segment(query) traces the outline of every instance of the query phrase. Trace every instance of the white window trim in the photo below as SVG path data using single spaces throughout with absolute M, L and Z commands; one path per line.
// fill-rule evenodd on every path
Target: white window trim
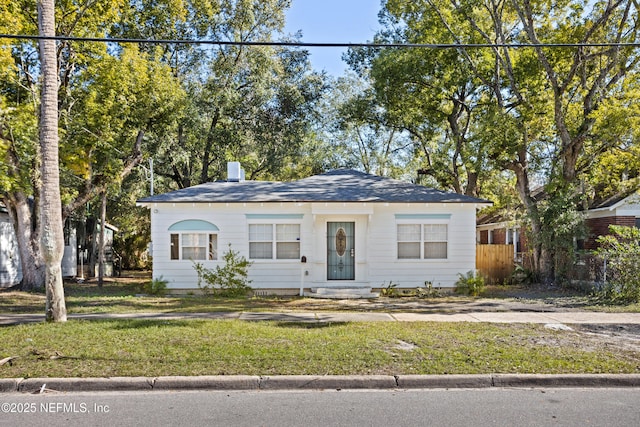
M 302 252 L 302 222 L 300 221 L 289 219 L 249 219 L 247 222 L 247 234 L 248 254 L 248 258 L 251 262 L 262 263 L 271 263 L 275 262 L 279 263 L 296 262 L 300 262 L 300 255 Z M 280 241 L 276 240 L 277 229 L 277 225 L 297 225 L 300 230 L 300 237 L 295 242 L 300 244 L 298 257 L 294 258 L 281 259 L 277 258 L 277 243 L 292 243 L 295 241 Z M 250 225 L 270 225 L 272 229 L 271 243 L 272 247 L 272 258 L 251 258 L 251 242 L 267 242 L 258 240 L 254 241 L 250 240 Z
M 445 263 L 450 261 L 450 238 L 451 234 L 450 229 L 450 219 L 396 219 L 395 232 L 395 261 L 406 263 L 414 263 L 418 262 L 423 263 Z M 424 258 L 424 246 L 425 242 L 424 225 L 447 225 L 447 254 L 446 258 Z M 398 239 L 398 225 L 420 225 L 420 258 L 399 258 L 398 249 L 398 243 L 400 243 Z
M 219 232 L 206 231 L 200 230 L 177 230 L 175 231 L 171 231 L 169 237 L 170 241 L 169 254 L 169 261 L 174 262 L 180 261 L 201 262 L 214 262 L 219 261 L 219 254 L 218 250 L 219 242 Z M 207 256 L 203 259 L 199 259 L 183 258 L 183 241 L 182 237 L 186 234 L 197 234 L 206 236 L 206 244 L 205 248 Z M 176 234 L 178 237 L 178 259 L 172 258 L 172 246 L 173 244 L 171 236 Z M 216 235 L 216 246 L 213 251 L 213 259 L 209 259 L 209 243 L 212 235 Z

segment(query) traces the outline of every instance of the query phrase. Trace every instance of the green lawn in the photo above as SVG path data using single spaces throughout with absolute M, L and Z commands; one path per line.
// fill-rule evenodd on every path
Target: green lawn
M 250 374 L 255 375 L 299 374 L 448 374 L 471 373 L 640 373 L 640 350 L 578 331 L 551 331 L 540 325 L 404 322 L 306 324 L 302 323 L 250 322 L 235 320 L 180 320 L 176 321 L 122 320 L 87 321 L 71 320 L 63 324 L 30 324 L 0 327 L 0 358 L 15 357 L 11 362 L 0 366 L 0 377 L 68 377 Z M 428 300 L 416 298 L 384 298 L 370 302 L 345 302 L 299 298 L 264 298 L 226 299 L 199 296 L 165 297 L 140 296 L 141 286 L 147 278 L 111 279 L 100 289 L 93 283 L 65 285 L 68 313 L 177 312 L 364 310 L 403 311 L 427 311 L 450 310 L 478 300 L 468 297 L 450 296 Z M 600 310 L 640 311 L 639 305 L 624 307 L 597 306 L 596 301 L 586 296 L 500 288 L 490 290 L 492 296 L 502 301 L 511 299 Z M 44 294 L 0 290 L 0 313 L 44 313 Z
M 200 320 L 168 321 L 134 320 L 100 321 L 71 321 L 61 324 L 27 324 L 0 328 L 0 358 L 16 356 L 12 363 L 0 366 L 0 377 L 68 377 L 181 375 L 376 374 L 543 373 L 640 373 L 640 352 L 604 344 L 591 336 L 573 331 L 551 331 L 539 325 L 501 324 L 402 322 L 308 324 L 299 323 L 251 322 L 235 320 L 204 321 Z

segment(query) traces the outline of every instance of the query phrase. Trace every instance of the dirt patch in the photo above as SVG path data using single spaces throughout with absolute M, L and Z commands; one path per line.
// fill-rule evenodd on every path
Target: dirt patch
M 594 339 L 603 344 L 625 350 L 640 352 L 640 325 L 636 324 L 582 324 L 571 326 L 577 331 L 586 337 Z
M 463 313 L 482 312 L 539 312 L 580 311 L 580 307 L 568 307 L 563 304 L 556 304 L 550 301 L 542 301 L 534 299 L 498 298 L 474 298 L 459 296 L 449 296 L 440 298 L 423 299 L 414 297 L 400 297 L 396 298 L 382 297 L 374 299 L 355 299 L 335 300 L 313 299 L 296 299 L 289 301 L 283 301 L 282 306 L 294 310 L 307 310 L 368 311 L 434 313 Z

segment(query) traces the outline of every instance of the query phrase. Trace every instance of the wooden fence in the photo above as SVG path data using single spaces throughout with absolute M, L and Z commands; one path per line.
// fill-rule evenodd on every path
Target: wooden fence
M 484 278 L 487 284 L 491 284 L 502 283 L 509 279 L 515 268 L 514 259 L 514 245 L 476 245 L 476 268 Z

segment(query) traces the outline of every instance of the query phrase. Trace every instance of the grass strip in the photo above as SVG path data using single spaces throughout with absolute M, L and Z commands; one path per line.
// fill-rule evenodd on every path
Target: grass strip
M 112 278 L 102 287 L 98 287 L 96 283 L 82 283 L 66 282 L 65 287 L 65 299 L 68 312 L 72 314 L 108 313 L 171 312 L 199 312 L 262 311 L 279 312 L 302 311 L 362 311 L 451 312 L 451 306 L 469 304 L 480 301 L 488 301 L 493 304 L 499 304 L 503 301 L 513 301 L 545 306 L 575 308 L 594 311 L 617 312 L 640 312 L 640 303 L 624 305 L 618 305 L 590 296 L 574 292 L 557 291 L 541 291 L 533 289 L 517 287 L 488 287 L 482 298 L 454 295 L 443 296 L 434 298 L 421 298 L 406 296 L 395 298 L 381 298 L 369 301 L 320 300 L 310 298 L 286 297 L 224 298 L 200 295 L 168 296 L 156 296 L 142 295 L 142 286 L 149 278 Z M 0 289 L 0 313 L 43 313 L 45 304 L 44 292 L 24 292 Z
M 297 323 L 192 320 L 176 321 L 132 320 L 106 320 L 102 321 L 72 321 L 62 324 L 27 324 L 0 328 L 0 358 L 18 356 L 11 363 L 0 366 L 0 377 L 91 377 L 189 375 L 269 375 L 292 374 L 327 375 L 350 374 L 432 374 L 529 373 L 640 373 L 640 352 L 609 346 L 576 331 L 555 331 L 531 324 L 437 323 L 424 322 L 408 323 Z

